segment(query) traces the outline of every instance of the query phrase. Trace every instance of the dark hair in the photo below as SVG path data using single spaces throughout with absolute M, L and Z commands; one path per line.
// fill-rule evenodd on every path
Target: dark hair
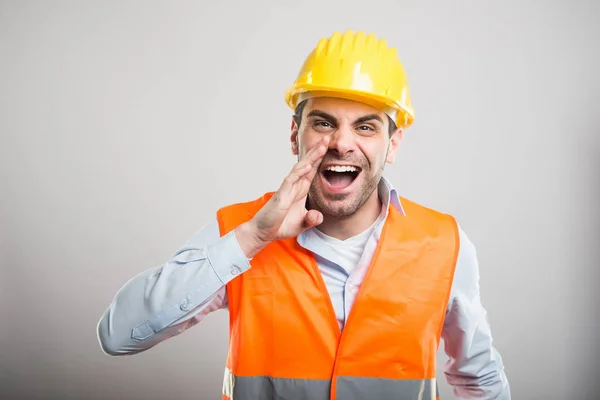
M 306 105 L 307 101 L 308 100 L 303 100 L 305 101 L 300 102 L 297 106 L 294 113 L 294 120 L 295 120 L 298 127 L 299 128 L 301 123 L 303 111 Z M 393 133 L 397 130 L 397 126 L 395 122 L 388 116 L 387 116 L 389 124 L 389 136 L 391 137 Z

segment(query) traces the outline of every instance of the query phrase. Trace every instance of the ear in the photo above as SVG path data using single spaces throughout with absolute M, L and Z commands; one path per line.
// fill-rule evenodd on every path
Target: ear
M 291 144 L 292 154 L 297 156 L 299 152 L 298 147 L 298 126 L 296 122 L 294 117 L 292 117 L 291 132 L 290 141 L 291 139 Z
M 398 128 L 392 135 L 390 138 L 390 143 L 387 154 L 386 159 L 386 163 L 392 164 L 395 160 L 396 155 L 399 149 L 400 143 L 403 137 L 403 132 L 401 128 Z

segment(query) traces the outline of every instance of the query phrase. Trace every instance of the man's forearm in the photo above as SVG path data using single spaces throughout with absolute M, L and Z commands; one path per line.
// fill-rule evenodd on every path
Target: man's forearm
M 250 267 L 248 260 L 242 251 L 233 231 L 221 238 L 216 221 L 206 227 L 174 254 L 172 258 L 159 267 L 147 270 L 128 281 L 117 293 L 99 321 L 97 331 L 100 344 L 105 353 L 112 355 L 123 355 L 140 353 L 198 323 L 207 313 L 226 306 L 226 283 Z
M 499 352 L 494 348 L 490 325 L 487 319 L 487 313 L 480 300 L 479 281 L 479 269 L 474 245 L 470 242 L 465 233 L 459 229 L 460 237 L 460 246 L 452 292 L 442 334 L 449 359 L 444 368 L 447 382 L 453 387 L 455 398 L 463 400 L 510 400 L 511 396 L 509 383 L 505 374 L 503 362 Z

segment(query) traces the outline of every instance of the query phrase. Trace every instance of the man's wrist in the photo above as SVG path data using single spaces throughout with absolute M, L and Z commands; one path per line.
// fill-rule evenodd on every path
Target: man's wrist
M 260 252 L 268 243 L 260 239 L 256 228 L 251 220 L 238 226 L 235 230 L 235 235 L 240 247 L 247 258 L 250 259 Z

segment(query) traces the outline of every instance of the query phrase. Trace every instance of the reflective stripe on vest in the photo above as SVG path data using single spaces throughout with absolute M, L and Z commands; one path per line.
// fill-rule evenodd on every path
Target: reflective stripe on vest
M 227 367 L 224 381 L 232 383 L 224 390 L 224 395 L 233 400 L 284 399 L 290 399 L 330 400 L 330 380 L 275 378 L 263 376 L 257 377 L 235 377 Z M 409 400 L 434 400 L 439 397 L 435 378 L 422 380 L 398 380 L 375 378 L 337 377 L 337 395 L 340 399 L 347 400 L 382 399 Z
M 413 400 L 437 398 L 435 380 L 437 355 L 458 253 L 458 228 L 453 218 L 402 199 L 406 217 L 390 207 L 377 247 L 346 322 L 343 332 L 339 328 L 330 297 L 313 254 L 299 245 L 296 238 L 273 241 L 252 259 L 250 268 L 227 283 L 230 337 L 226 366 L 231 373 L 225 376 L 223 398 L 236 400 L 285 398 L 290 399 L 340 400 L 401 398 Z M 272 192 L 252 202 L 235 204 L 221 209 L 217 213 L 221 235 L 225 235 L 251 218 L 270 199 Z

